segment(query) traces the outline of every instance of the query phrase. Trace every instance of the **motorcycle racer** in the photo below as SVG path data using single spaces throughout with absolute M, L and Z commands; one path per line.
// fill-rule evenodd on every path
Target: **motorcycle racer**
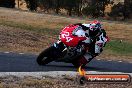
M 76 31 L 73 32 L 73 35 L 75 35 L 79 37 L 81 36 L 85 37 L 84 36 L 87 38 L 83 41 L 82 41 L 85 46 L 85 50 L 87 51 L 79 60 L 80 65 L 84 65 L 84 66 L 89 62 L 95 57 L 99 55 L 103 50 L 103 48 L 108 40 L 108 36 L 107 38 L 106 33 L 105 31 L 102 27 L 100 22 L 97 20 L 96 20 L 92 21 L 92 22 L 88 24 L 82 23 L 73 24 L 73 25 L 77 25 L 78 26 L 76 30 Z
M 92 21 L 94 22 L 88 23 L 82 23 L 72 24 L 65 27 L 61 30 L 58 41 L 57 41 L 52 45 L 45 49 L 38 55 L 37 60 L 36 60 L 39 65 L 45 65 L 53 61 L 58 62 L 62 62 L 71 63 L 76 67 L 83 66 L 83 67 L 88 63 L 95 57 L 99 55 L 103 50 L 103 48 L 108 40 L 109 40 L 104 29 L 102 27 L 100 22 L 96 20 Z

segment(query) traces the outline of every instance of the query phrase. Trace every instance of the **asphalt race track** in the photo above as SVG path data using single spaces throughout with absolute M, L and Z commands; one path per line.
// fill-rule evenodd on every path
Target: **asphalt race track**
M 37 55 L 28 54 L 18 53 L 1 52 L 0 53 L 0 72 L 39 72 L 56 71 L 77 71 L 77 70 L 72 64 L 68 63 L 56 62 L 52 62 L 45 66 L 39 66 L 36 62 Z M 88 63 L 85 69 L 86 71 L 90 71 L 105 72 L 117 72 L 128 73 L 132 73 L 132 63 L 122 62 L 115 61 L 111 61 L 97 60 L 96 59 L 92 60 L 89 64 Z

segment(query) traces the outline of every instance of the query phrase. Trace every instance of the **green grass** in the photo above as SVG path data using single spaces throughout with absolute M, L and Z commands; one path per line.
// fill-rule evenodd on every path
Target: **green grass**
M 57 35 L 58 38 L 59 32 L 60 30 L 55 29 L 51 29 L 45 28 L 41 26 L 30 25 L 28 24 L 22 23 L 18 23 L 11 21 L 0 20 L 0 25 L 11 26 L 9 27 L 19 28 L 27 30 L 32 31 L 39 33 L 46 34 L 44 35 L 52 36 Z M 105 50 L 108 51 L 109 51 L 109 53 L 121 55 L 132 55 L 132 43 L 126 42 L 122 41 L 124 42 L 120 42 L 120 40 L 111 40 L 110 42 L 106 44 Z
M 112 52 L 112 53 L 122 55 L 132 55 L 132 43 L 126 42 L 121 42 L 118 40 L 112 40 L 107 44 L 105 49 Z

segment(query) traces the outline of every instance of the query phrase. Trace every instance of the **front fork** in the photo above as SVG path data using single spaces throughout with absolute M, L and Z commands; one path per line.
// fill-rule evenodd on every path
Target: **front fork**
M 58 41 L 52 45 L 57 49 L 57 52 L 61 52 L 58 54 L 60 54 L 56 61 L 59 62 L 68 62 L 68 63 L 72 61 L 74 55 L 71 53 L 70 54 L 69 48 L 70 47 L 68 47 L 60 41 Z
M 65 56 L 63 55 L 67 52 L 67 48 L 65 44 L 63 44 L 59 39 L 57 42 L 53 44 L 53 45 L 58 53 L 59 53 L 59 57 L 57 58 L 63 57 L 61 56 Z

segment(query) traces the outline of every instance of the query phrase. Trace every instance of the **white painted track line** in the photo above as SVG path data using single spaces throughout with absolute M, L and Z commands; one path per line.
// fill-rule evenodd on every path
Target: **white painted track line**
M 120 62 L 124 62 L 122 61 L 117 61 Z
M 106 60 L 109 61 L 113 61 L 111 60 Z
M 3 52 L 7 54 L 7 53 L 11 53 L 9 52 Z
M 25 53 L 18 53 L 22 55 L 23 54 Z
M 102 59 L 98 59 L 96 60 L 100 60 Z

